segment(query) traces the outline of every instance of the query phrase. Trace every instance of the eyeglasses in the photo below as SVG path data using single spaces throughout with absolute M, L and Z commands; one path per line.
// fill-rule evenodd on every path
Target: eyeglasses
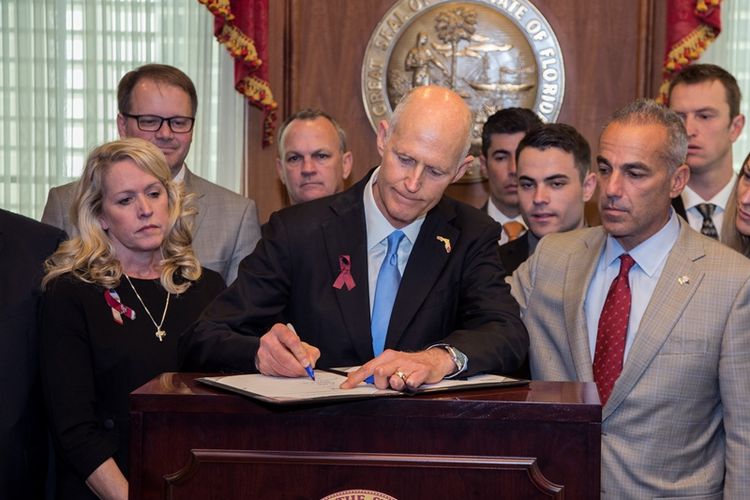
M 126 113 L 120 113 L 126 117 L 136 119 L 138 128 L 142 131 L 154 132 L 160 130 L 165 120 L 169 125 L 170 130 L 175 133 L 185 133 L 189 132 L 193 129 L 195 118 L 183 116 L 163 117 L 155 115 L 134 115 Z

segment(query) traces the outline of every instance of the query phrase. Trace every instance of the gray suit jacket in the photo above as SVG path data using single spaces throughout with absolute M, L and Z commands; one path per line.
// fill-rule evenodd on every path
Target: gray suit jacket
M 186 169 L 184 180 L 186 191 L 195 193 L 198 211 L 193 228 L 193 248 L 202 265 L 221 274 L 226 283 L 232 283 L 236 279 L 239 262 L 254 250 L 256 244 L 260 237 L 260 230 L 256 206 L 254 201 L 201 178 Z M 61 186 L 50 189 L 41 221 L 60 228 L 72 236 L 77 233 L 72 226 L 69 212 L 73 201 L 75 186 L 75 181 Z
M 750 498 L 750 299 L 750 260 L 693 230 L 680 218 L 680 231 L 638 329 L 635 340 L 602 415 L 602 498 L 689 497 L 693 499 Z M 530 359 L 533 379 L 594 381 L 584 308 L 585 295 L 607 236 L 601 227 L 544 236 L 535 252 L 512 276 L 512 291 L 520 306 L 530 337 Z

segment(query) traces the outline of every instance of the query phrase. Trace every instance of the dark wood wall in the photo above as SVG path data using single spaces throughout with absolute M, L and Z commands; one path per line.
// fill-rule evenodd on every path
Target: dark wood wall
M 277 113 L 280 123 L 285 116 L 303 107 L 320 107 L 334 116 L 346 130 L 354 157 L 354 166 L 351 180 L 357 180 L 379 161 L 375 143 L 375 136 L 362 103 L 360 76 L 364 52 L 373 29 L 395 1 L 391 0 L 274 0 L 270 3 L 269 54 L 270 83 L 279 106 Z M 575 126 L 586 136 L 595 152 L 599 130 L 613 110 L 638 97 L 655 95 L 660 78 L 659 70 L 664 47 L 664 3 L 657 0 L 531 0 L 551 25 L 556 34 L 563 53 L 566 73 L 566 92 L 558 120 Z M 275 174 L 276 147 L 260 148 L 261 113 L 251 107 L 249 122 L 249 156 L 246 171 L 246 193 L 258 203 L 262 223 L 286 202 L 285 193 Z M 486 201 L 486 183 L 451 186 L 449 194 L 478 206 Z

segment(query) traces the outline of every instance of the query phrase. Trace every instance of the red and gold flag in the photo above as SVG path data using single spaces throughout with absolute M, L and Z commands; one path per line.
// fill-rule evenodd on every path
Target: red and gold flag
M 273 143 L 276 104 L 268 80 L 268 66 L 263 62 L 267 60 L 268 34 L 268 0 L 197 0 L 208 8 L 215 17 L 214 26 L 215 37 L 226 47 L 234 59 L 235 65 L 234 77 L 236 90 L 246 97 L 254 105 L 264 111 L 263 146 Z
M 663 73 L 663 82 L 659 90 L 658 102 L 666 103 L 670 80 L 685 67 L 699 58 L 709 44 L 717 37 L 721 30 L 720 9 L 720 0 L 669 0 L 667 15 L 667 42 Z

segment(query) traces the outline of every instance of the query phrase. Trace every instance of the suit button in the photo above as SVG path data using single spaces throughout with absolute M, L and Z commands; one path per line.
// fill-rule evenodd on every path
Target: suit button
M 112 430 L 114 427 L 114 421 L 111 419 L 105 419 L 103 423 L 105 429 L 110 430 Z

